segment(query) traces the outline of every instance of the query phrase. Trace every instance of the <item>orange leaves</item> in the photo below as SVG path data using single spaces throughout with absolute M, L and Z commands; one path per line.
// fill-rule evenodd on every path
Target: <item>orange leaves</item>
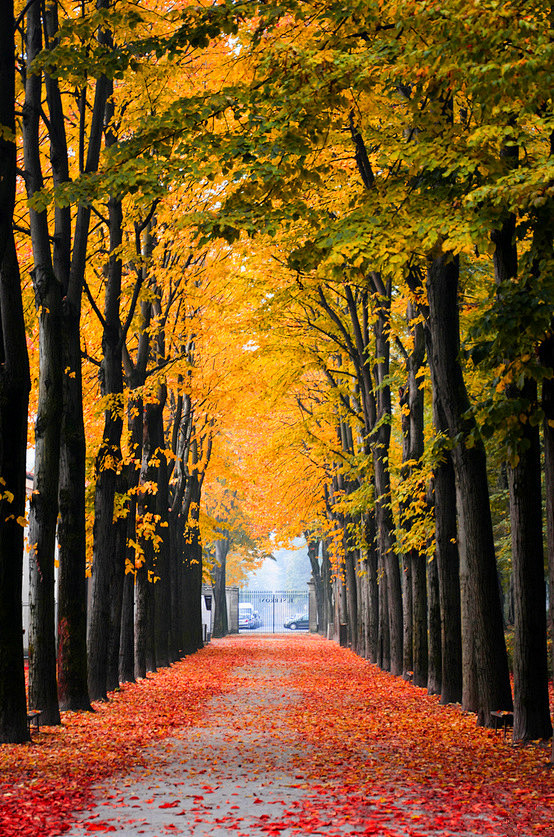
M 0 747 L 0 833 L 15 837 L 58 834 L 72 813 L 90 805 L 90 784 L 147 761 L 140 748 L 164 737 L 173 736 L 193 725 L 207 726 L 208 714 L 203 711 L 210 697 L 225 692 L 228 696 L 209 712 L 209 723 L 227 742 L 222 753 L 203 753 L 202 770 L 194 766 L 195 781 L 188 791 L 189 808 L 178 792 L 143 800 L 145 805 L 167 810 L 170 817 L 190 816 L 189 822 L 214 823 L 230 833 L 247 824 L 238 782 L 222 810 L 212 800 L 223 776 L 234 776 L 246 757 L 241 742 L 250 742 L 257 757 L 247 768 L 263 774 L 264 780 L 251 791 L 253 834 L 277 835 L 282 833 L 392 837 L 479 837 L 530 837 L 534 834 L 552 834 L 551 809 L 554 798 L 550 775 L 545 769 L 546 754 L 539 747 L 515 748 L 492 731 L 476 727 L 474 717 L 453 706 L 440 707 L 438 699 L 319 637 L 227 638 L 137 684 L 127 685 L 106 704 L 96 704 L 94 713 L 65 714 L 63 728 L 45 728 L 31 745 Z M 266 753 L 267 740 L 275 750 L 280 774 L 286 774 L 287 798 L 271 798 L 272 753 Z M 94 817 L 83 826 L 90 832 L 112 831 L 114 827 Z M 252 698 L 245 710 L 245 689 Z
M 120 692 L 112 695 L 109 703 L 94 703 L 94 713 L 63 713 L 63 727 L 43 727 L 30 745 L 5 745 L 0 748 L 0 833 L 13 837 L 58 835 L 72 813 L 81 810 L 90 801 L 90 785 L 109 776 L 115 772 L 143 762 L 140 748 L 198 720 L 208 699 L 224 689 L 227 676 L 234 660 L 230 654 L 221 654 L 215 659 L 212 651 L 203 651 L 173 666 L 134 684 L 123 684 Z

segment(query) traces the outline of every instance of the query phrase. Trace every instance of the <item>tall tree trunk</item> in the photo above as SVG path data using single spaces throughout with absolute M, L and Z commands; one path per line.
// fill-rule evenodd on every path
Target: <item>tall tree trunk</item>
M 413 608 L 413 592 L 412 563 L 410 553 L 403 555 L 402 566 L 402 589 L 403 611 L 403 673 L 406 678 L 413 673 L 413 627 L 414 623 Z
M 201 606 L 202 566 L 202 551 L 199 524 L 199 512 L 201 492 L 201 483 L 197 473 L 193 471 L 189 478 L 190 504 L 185 534 L 183 554 L 184 580 L 184 654 L 192 653 L 203 645 L 202 630 Z M 196 454 L 193 458 L 196 464 Z
M 135 638 L 134 624 L 135 582 L 136 575 L 135 564 L 135 549 L 132 543 L 136 540 L 137 497 L 136 492 L 139 481 L 142 455 L 143 419 L 143 399 L 135 393 L 130 396 L 128 405 L 129 461 L 126 467 L 129 496 L 126 526 L 126 540 L 125 575 L 123 583 L 123 595 L 121 621 L 119 667 L 120 682 L 131 682 L 135 680 L 135 665 L 134 660 Z M 138 381 L 131 381 L 131 389 L 136 389 Z
M 316 601 L 317 619 L 317 629 L 319 633 L 325 633 L 324 622 L 324 600 L 323 581 L 318 557 L 320 540 L 312 536 L 306 531 L 305 536 L 307 541 L 308 555 L 310 563 Z
M 384 564 L 379 554 L 378 563 L 378 576 L 379 580 L 378 589 L 378 607 L 379 621 L 378 642 L 377 665 L 385 671 L 389 671 L 391 667 L 390 656 L 390 622 L 388 612 L 388 589 L 385 576 Z
M 548 675 L 546 633 L 546 608 L 542 527 L 542 506 L 539 428 L 532 420 L 537 408 L 537 384 L 527 377 L 521 387 L 513 383 L 506 387 L 506 397 L 513 402 L 514 415 L 519 417 L 517 430 L 518 438 L 512 445 L 511 460 L 507 466 L 511 530 L 514 615 L 514 740 L 531 740 L 550 737 L 552 733 L 548 695 Z M 506 287 L 509 293 L 518 273 L 516 236 L 516 217 L 510 213 L 505 217 L 501 227 L 490 234 L 495 246 L 494 263 L 499 305 Z M 512 167 L 517 165 L 517 147 L 511 147 L 504 153 Z
M 329 554 L 328 543 L 325 538 L 322 543 L 322 567 L 321 567 L 324 596 L 324 611 L 325 631 L 327 632 L 329 626 L 334 624 L 334 609 L 333 596 L 332 573 L 331 564 Z
M 425 342 L 423 325 L 419 320 L 415 305 L 410 301 L 407 306 L 406 319 L 412 338 L 412 347 L 410 351 L 403 350 L 406 367 L 406 383 L 399 393 L 403 442 L 403 450 L 401 476 L 406 480 L 417 475 L 424 448 L 424 413 L 423 392 L 420 388 L 418 374 L 425 356 Z M 427 685 L 427 606 L 426 583 L 426 558 L 413 547 L 405 557 L 404 570 L 406 577 L 404 585 L 405 594 L 404 609 L 405 620 L 410 620 L 409 627 L 404 621 L 404 639 L 411 647 L 404 647 L 403 670 L 412 670 L 414 683 L 419 686 Z M 400 504 L 401 525 L 407 534 L 412 530 L 417 514 L 410 498 Z
M 147 643 L 148 621 L 148 607 L 147 600 L 149 593 L 148 570 L 145 560 L 136 569 L 134 611 L 135 618 L 134 627 L 134 674 L 135 678 L 145 678 L 147 669 L 146 648 Z
M 368 630 L 369 618 L 368 599 L 367 576 L 367 568 L 363 549 L 359 549 L 357 554 L 356 571 L 357 596 L 358 606 L 359 642 L 358 654 L 367 660 L 368 654 Z
M 123 588 L 119 660 L 119 679 L 120 683 L 131 682 L 135 681 L 134 664 L 134 607 L 135 585 L 135 572 L 128 571 L 125 575 Z M 129 560 L 129 552 L 127 552 L 127 560 Z
M 367 569 L 368 620 L 368 645 L 367 652 L 369 661 L 376 664 L 378 653 L 379 623 L 379 595 L 378 572 L 378 557 L 376 545 L 375 517 L 372 509 L 363 515 L 363 522 L 365 530 L 365 561 Z
M 0 477 L 2 490 L 0 494 L 0 743 L 20 743 L 30 740 L 27 726 L 23 650 L 22 604 L 23 530 L 22 520 L 25 513 L 27 418 L 30 381 L 19 272 L 11 223 L 15 185 L 15 143 L 0 137 Z M 12 4 L 6 2 L 0 10 L 0 123 L 14 129 L 13 33 L 14 27 Z M 10 60 L 11 67 L 4 66 Z
M 457 538 L 455 476 L 450 452 L 445 450 L 434 468 L 434 500 L 436 559 L 439 582 L 439 588 L 441 619 L 441 667 L 442 677 L 441 704 L 462 702 L 462 651 L 461 628 L 460 568 Z M 435 429 L 440 432 L 440 423 L 435 418 Z
M 114 571 L 115 551 L 114 501 L 119 473 L 122 467 L 121 438 L 123 426 L 123 381 L 120 308 L 122 265 L 119 253 L 122 237 L 122 207 L 119 198 L 110 198 L 108 204 L 110 235 L 110 255 L 105 296 L 105 320 L 103 336 L 102 393 L 106 400 L 103 437 L 96 457 L 95 470 L 96 481 L 95 500 L 95 516 L 93 534 L 93 560 L 91 581 L 92 587 L 88 634 L 89 694 L 92 700 L 102 700 L 107 698 L 107 668 L 110 631 L 110 604 L 112 575 Z
M 464 697 L 471 700 L 464 708 L 473 711 L 477 710 L 476 689 L 471 688 L 475 681 L 475 671 L 471 655 L 465 655 L 466 669 L 462 677 L 462 664 L 460 566 L 458 545 L 455 474 L 449 444 L 445 444 L 437 453 L 434 465 L 433 483 L 435 530 L 435 557 L 438 572 L 441 627 L 441 673 L 442 677 L 441 704 L 462 702 L 462 682 L 464 686 Z M 421 301 L 421 284 L 418 274 L 410 274 L 408 281 L 410 288 L 418 300 L 418 307 L 425 320 L 425 341 L 432 386 L 433 422 L 437 439 L 448 434 L 448 425 L 439 399 L 438 372 L 435 366 L 435 354 L 429 319 L 429 306 Z M 468 634 L 471 624 L 469 612 L 464 620 Z M 470 638 L 466 635 L 466 648 L 471 646 Z
M 62 290 L 60 278 L 55 275 L 51 252 L 47 210 L 37 211 L 31 206 L 29 210 L 34 267 L 32 272 L 36 306 L 39 314 L 39 389 L 35 435 L 34 487 L 29 512 L 30 571 L 29 676 L 29 706 L 42 709 L 44 723 L 60 724 L 57 690 L 55 634 L 54 569 L 58 498 L 60 437 L 63 371 L 61 345 L 61 322 Z M 42 101 L 42 73 L 31 73 L 31 66 L 42 48 L 42 12 L 40 4 L 34 4 L 27 10 L 26 43 L 27 68 L 23 112 L 23 140 L 26 188 L 29 199 L 43 187 L 39 132 Z
M 58 650 L 58 689 L 61 708 L 71 710 L 86 710 L 91 708 L 88 692 L 87 629 L 86 533 L 85 501 L 86 447 L 83 411 L 80 320 L 82 291 L 86 262 L 91 209 L 89 204 L 80 204 L 77 209 L 68 281 L 64 288 L 62 342 L 64 376 L 63 381 L 63 414 L 61 426 L 60 452 L 58 543 L 59 547 Z M 88 131 L 88 148 L 84 170 L 90 173 L 98 169 L 106 105 L 111 89 L 111 84 L 105 75 L 96 80 L 93 108 Z M 86 131 L 87 110 L 84 89 L 81 96 L 80 118 L 83 137 Z M 97 7 L 107 9 L 111 0 L 97 0 Z M 110 37 L 101 30 L 97 39 L 104 44 Z
M 427 609 L 427 564 L 424 556 L 415 551 L 409 557 L 411 561 L 412 569 L 413 626 L 413 684 L 422 687 L 426 687 L 428 678 L 428 632 Z
M 440 594 L 437 562 L 435 557 L 427 566 L 427 600 L 428 648 L 428 667 L 427 690 L 429 694 L 441 694 L 442 686 L 442 652 L 441 627 Z
M 452 453 L 455 472 L 460 544 L 462 561 L 467 568 L 466 583 L 471 605 L 473 658 L 478 686 L 478 722 L 482 725 L 491 725 L 491 710 L 513 708 L 504 635 L 490 511 L 485 452 L 473 418 L 469 414 L 470 405 L 459 360 L 458 280 L 459 272 L 458 258 L 437 248 L 428 263 L 427 286 L 429 317 L 433 356 L 432 366 L 436 373 L 433 381 L 454 445 Z M 465 641 L 468 623 L 462 628 Z
M 155 557 L 155 575 L 157 579 L 154 585 L 155 625 L 155 645 L 156 665 L 164 667 L 170 664 L 170 626 L 172 618 L 172 611 L 170 563 L 170 549 L 168 529 L 169 477 L 168 463 L 165 448 L 163 417 L 163 410 L 166 400 L 166 388 L 164 384 L 159 387 L 158 394 L 158 457 L 156 506 L 157 522 L 156 526 L 159 538 L 158 546 Z
M 344 567 L 345 579 L 346 613 L 347 635 L 347 641 L 350 648 L 356 653 L 358 653 L 359 642 L 358 631 L 358 607 L 357 594 L 356 571 L 357 556 L 355 550 L 347 543 L 348 535 L 345 535 L 345 569 Z
M 542 511 L 539 428 L 528 421 L 521 426 L 522 437 L 527 444 L 519 450 L 519 462 L 508 468 L 515 615 L 514 626 L 514 740 L 531 740 L 551 738 L 552 732 L 549 709 L 546 634 L 546 606 L 542 528 Z M 531 401 L 533 411 L 536 400 L 536 383 L 527 379 L 521 395 Z
M 122 468 L 117 476 L 114 506 L 114 548 L 110 581 L 110 599 L 108 648 L 106 680 L 106 688 L 108 692 L 116 690 L 119 686 L 120 639 L 121 635 L 122 612 L 125 572 L 127 532 L 127 519 L 125 506 L 121 500 L 127 492 L 128 485 L 126 468 Z
M 554 672 L 554 338 L 551 334 L 541 348 L 541 361 L 551 372 L 550 376 L 543 381 L 542 388 L 542 405 L 544 413 L 543 430 L 545 472 L 546 526 L 549 575 L 549 612 L 550 634 L 552 646 L 552 656 L 551 665 Z M 554 764 L 554 737 L 552 739 L 551 763 Z
M 58 594 L 58 691 L 61 710 L 91 710 L 88 690 L 88 663 L 86 639 L 87 620 L 86 535 L 86 509 L 85 490 L 86 468 L 86 447 L 83 414 L 79 317 L 64 317 L 63 338 L 64 367 L 69 373 L 64 375 L 63 414 L 61 429 L 58 539 L 59 555 Z
M 377 424 L 371 440 L 373 452 L 375 483 L 375 496 L 377 539 L 384 566 L 387 586 L 387 600 L 389 624 L 390 669 L 392 674 L 401 675 L 403 667 L 403 624 L 401 582 L 399 563 L 394 534 L 395 528 L 392 510 L 389 462 L 391 399 L 389 380 L 390 362 L 390 288 L 385 288 L 379 275 L 374 273 L 372 279 L 376 290 L 374 298 L 375 309 L 377 316 L 374 326 L 376 359 L 374 369 L 374 376 L 376 384 Z
M 225 637 L 228 633 L 228 619 L 226 597 L 226 560 L 230 545 L 228 538 L 223 538 L 218 538 L 215 543 L 215 561 L 213 569 L 214 583 L 213 581 L 214 599 L 214 620 L 212 630 L 213 637 Z
M 161 413 L 164 407 L 159 402 L 146 404 L 144 411 L 142 458 L 140 485 L 143 489 L 139 495 L 138 512 L 142 527 L 138 538 L 142 552 L 142 565 L 137 568 L 135 608 L 135 673 L 137 677 L 144 677 L 147 671 L 156 670 L 154 633 L 155 629 L 154 576 L 154 537 L 156 533 L 156 495 L 152 493 L 151 486 L 157 486 L 158 469 L 159 429 L 162 420 Z
M 0 494 L 0 743 L 20 743 L 30 740 L 27 726 L 23 650 L 22 596 L 23 552 L 24 547 L 22 519 L 25 514 L 27 423 L 30 380 L 19 270 L 12 226 L 14 209 L 16 180 L 15 107 L 15 26 L 13 1 L 9 0 L 0 5 L 0 122 L 6 129 L 0 137 L 0 477 L 2 490 Z

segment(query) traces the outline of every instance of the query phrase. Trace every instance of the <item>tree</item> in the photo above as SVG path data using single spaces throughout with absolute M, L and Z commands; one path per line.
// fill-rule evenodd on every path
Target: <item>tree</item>
M 12 1 L 2 4 L 0 12 L 0 125 L 2 129 L 0 140 L 0 743 L 20 743 L 28 740 L 23 654 L 22 607 L 23 528 L 25 509 L 27 415 L 30 381 L 18 263 L 12 225 L 16 184 L 14 10 Z

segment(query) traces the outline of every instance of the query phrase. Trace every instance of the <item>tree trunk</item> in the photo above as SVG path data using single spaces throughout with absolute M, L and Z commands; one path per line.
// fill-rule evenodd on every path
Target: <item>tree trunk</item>
M 441 704 L 462 702 L 462 683 L 464 683 L 466 698 L 477 693 L 470 686 L 475 682 L 473 664 L 466 654 L 466 661 L 470 663 L 466 669 L 466 675 L 462 677 L 460 565 L 458 548 L 455 475 L 449 445 L 443 445 L 435 456 L 433 483 L 435 530 L 435 557 L 439 582 L 439 590 L 441 622 L 441 671 L 442 677 Z M 419 309 L 425 320 L 425 337 L 432 387 L 433 421 L 437 441 L 444 434 L 448 435 L 448 425 L 439 400 L 438 373 L 435 367 L 435 354 L 429 320 L 429 307 L 420 301 Z M 417 297 L 422 293 L 418 277 L 412 276 L 409 280 L 410 289 Z M 477 710 L 477 701 L 472 699 L 466 709 Z M 470 621 L 469 616 L 463 621 L 469 631 Z M 466 648 L 471 644 L 467 636 Z
M 347 631 L 347 635 L 349 647 L 357 654 L 359 647 L 358 622 L 358 608 L 357 593 L 356 570 L 357 557 L 356 553 L 352 547 L 345 544 L 346 555 L 345 556 L 345 585 L 347 609 L 346 615 Z M 348 536 L 349 535 L 345 535 L 345 540 Z
M 155 665 L 164 667 L 169 665 L 170 659 L 169 647 L 170 641 L 171 601 L 170 574 L 168 520 L 169 487 L 168 463 L 165 452 L 163 413 L 167 397 L 166 385 L 162 383 L 158 386 L 155 421 L 155 455 L 158 462 L 155 475 L 157 489 L 155 501 L 157 545 L 154 556 L 154 575 L 155 581 L 153 585 Z
M 162 405 L 158 402 L 145 405 L 144 411 L 142 461 L 139 485 L 142 489 L 138 501 L 138 516 L 140 523 L 138 538 L 141 549 L 141 564 L 137 569 L 135 607 L 135 676 L 144 678 L 147 671 L 155 671 L 156 667 L 154 634 L 155 630 L 154 575 L 154 538 L 157 533 L 156 524 L 156 495 L 152 493 L 151 485 L 157 486 L 158 467 L 157 462 L 157 454 Z
M 319 633 L 324 633 L 326 629 L 324 625 L 325 620 L 324 613 L 324 599 L 323 582 L 318 555 L 320 542 L 318 538 L 311 537 L 309 533 L 305 533 L 307 542 L 308 552 L 314 585 L 314 589 L 316 601 L 317 619 L 317 629 Z
M 401 582 L 399 563 L 394 534 L 395 528 L 392 510 L 389 461 L 391 401 L 390 386 L 388 382 L 390 369 L 390 289 L 383 288 L 375 296 L 375 305 L 377 316 L 374 326 L 376 359 L 374 371 L 376 386 L 377 414 L 377 429 L 372 435 L 371 441 L 373 452 L 375 483 L 375 496 L 377 539 L 385 570 L 389 627 L 390 669 L 392 674 L 401 675 L 403 667 L 403 624 Z M 373 279 L 377 287 L 381 282 L 380 277 L 374 275 Z
M 427 610 L 427 567 L 425 557 L 416 552 L 409 556 L 412 567 L 413 629 L 413 682 L 415 686 L 427 687 L 428 673 L 428 633 Z
M 390 656 L 390 633 L 389 628 L 390 622 L 388 612 L 388 590 L 385 575 L 384 563 L 379 553 L 378 562 L 378 611 L 379 619 L 378 642 L 377 665 L 385 671 L 389 671 L 391 667 Z
M 91 700 L 104 700 L 107 696 L 107 670 L 110 629 L 110 606 L 112 577 L 114 572 L 115 548 L 114 503 L 118 476 L 122 466 L 121 439 L 123 424 L 123 383 L 120 307 L 122 264 L 118 252 L 122 239 L 122 208 L 120 199 L 110 198 L 108 205 L 110 232 L 110 255 L 105 296 L 105 323 L 103 336 L 102 393 L 106 400 L 103 437 L 96 457 L 95 470 L 96 481 L 95 500 L 95 516 L 93 532 L 93 551 L 91 607 L 89 616 L 88 647 L 89 668 L 88 673 L 89 693 Z
M 521 387 L 513 383 L 506 387 L 506 397 L 512 402 L 514 415 L 518 416 L 517 437 L 511 444 L 511 459 L 507 466 L 511 531 L 514 617 L 514 740 L 532 740 L 551 737 L 552 731 L 549 708 L 546 633 L 546 607 L 542 529 L 542 505 L 539 427 L 531 422 L 537 408 L 537 384 L 527 377 Z M 508 213 L 500 228 L 491 232 L 491 240 L 495 243 L 494 263 L 499 305 L 503 305 L 502 292 L 511 287 L 518 274 L 515 215 Z M 511 147 L 503 153 L 513 167 L 517 165 L 517 148 Z
M 128 486 L 126 469 L 122 468 L 116 479 L 116 492 L 114 506 L 114 551 L 111 569 L 110 586 L 110 599 L 108 651 L 106 681 L 107 692 L 116 690 L 119 686 L 120 639 L 121 635 L 122 611 L 125 574 L 127 527 L 126 510 L 120 499 L 126 494 Z
M 548 739 L 552 734 L 549 706 L 546 634 L 546 606 L 542 528 L 542 511 L 539 428 L 528 421 L 520 426 L 524 444 L 519 450 L 519 461 L 508 469 L 515 615 L 514 626 L 514 740 Z M 536 384 L 528 379 L 521 395 L 536 406 Z
M 125 574 L 123 587 L 119 663 L 119 683 L 134 682 L 135 678 L 134 663 L 134 607 L 135 585 L 135 573 L 130 571 Z
M 327 635 L 328 627 L 334 625 L 334 607 L 333 596 L 332 573 L 327 540 L 324 539 L 322 543 L 322 580 L 324 595 L 324 615 L 325 631 Z
M 0 743 L 20 743 L 30 740 L 27 725 L 23 651 L 22 602 L 23 531 L 22 519 L 25 513 L 26 453 L 28 402 L 30 381 L 18 263 L 11 224 L 15 186 L 15 145 L 8 140 L 0 138 L 0 476 L 2 487 L 0 494 Z M 14 128 L 13 109 L 13 34 L 14 30 L 13 7 L 6 2 L 0 12 L 0 123 Z M 7 60 L 11 62 L 11 68 L 3 66 Z
M 452 454 L 456 478 L 456 489 L 462 561 L 467 567 L 466 583 L 471 609 L 471 628 L 473 655 L 478 691 L 478 724 L 491 725 L 491 710 L 512 709 L 512 701 L 500 603 L 488 489 L 485 451 L 474 420 L 469 413 L 470 405 L 459 360 L 458 280 L 459 270 L 457 256 L 437 250 L 428 265 L 427 284 L 429 318 L 433 355 L 432 366 L 436 373 L 434 383 L 454 446 Z M 463 630 L 465 644 L 469 625 L 464 623 Z
M 363 514 L 363 522 L 365 530 L 365 561 L 367 569 L 368 620 L 368 629 L 367 652 L 369 661 L 376 664 L 378 653 L 379 621 L 379 595 L 378 572 L 378 557 L 376 545 L 375 516 L 372 510 Z
M 214 577 L 214 582 L 213 586 L 214 594 L 214 620 L 212 630 L 213 637 L 225 637 L 228 633 L 228 620 L 226 596 L 226 560 L 230 545 L 228 538 L 219 538 L 215 543 L 215 561 L 213 569 Z
M 413 627 L 414 623 L 413 606 L 413 591 L 412 562 L 410 554 L 403 555 L 402 567 L 403 633 L 403 672 L 404 676 L 412 676 L 414 664 L 413 657 Z
M 456 501 L 455 478 L 451 457 L 449 451 L 444 451 L 441 460 L 434 467 L 434 496 L 436 559 L 439 582 L 441 621 L 441 663 L 442 679 L 441 704 L 462 702 L 462 651 L 461 628 L 460 573 L 456 520 Z
M 442 653 L 440 600 L 439 583 L 437 562 L 435 556 L 427 566 L 427 598 L 428 606 L 427 610 L 428 638 L 428 669 L 427 690 L 429 694 L 441 694 L 442 686 Z
M 60 724 L 56 672 L 54 566 L 58 505 L 59 465 L 63 375 L 61 337 L 62 288 L 60 278 L 55 276 L 51 253 L 47 210 L 39 211 L 29 208 L 34 267 L 32 272 L 36 306 L 39 313 L 39 389 L 35 435 L 34 487 L 29 510 L 30 576 L 29 611 L 29 706 L 42 709 L 45 724 Z M 23 138 L 26 187 L 29 199 L 43 187 L 40 153 L 39 126 L 42 103 L 42 73 L 31 73 L 30 67 L 42 48 L 42 17 L 40 4 L 33 4 L 27 11 L 26 46 L 27 69 L 23 113 Z
M 202 550 L 199 525 L 199 514 L 201 491 L 201 483 L 197 473 L 193 471 L 189 478 L 191 503 L 185 533 L 183 554 L 184 580 L 184 654 L 192 653 L 203 646 L 201 611 L 202 561 Z
M 406 385 L 399 390 L 403 446 L 401 477 L 405 480 L 417 477 L 420 460 L 424 451 L 424 413 L 423 392 L 420 388 L 418 374 L 425 356 L 425 343 L 423 326 L 418 317 L 415 305 L 410 301 L 407 306 L 406 318 L 412 339 L 411 351 L 404 351 L 406 370 Z M 408 647 L 404 646 L 403 671 L 412 670 L 414 683 L 419 686 L 427 685 L 427 603 L 425 570 L 427 560 L 412 547 L 404 559 L 404 579 L 404 640 Z M 411 498 L 400 504 L 401 525 L 407 534 L 412 530 L 418 511 L 414 511 Z
M 146 650 L 148 626 L 148 607 L 147 600 L 149 593 L 148 569 L 144 561 L 136 568 L 134 611 L 135 618 L 134 627 L 135 640 L 134 645 L 134 674 L 135 678 L 145 678 L 147 669 Z
M 91 710 L 88 690 L 88 665 L 86 639 L 87 620 L 86 537 L 86 514 L 85 487 L 86 449 L 83 414 L 79 318 L 64 316 L 63 338 L 64 367 L 72 371 L 64 376 L 63 413 L 61 432 L 58 536 L 59 558 L 58 593 L 58 689 L 61 710 Z
M 552 671 L 554 671 L 554 337 L 550 336 L 541 347 L 541 362 L 551 370 L 551 375 L 542 382 L 542 405 L 544 412 L 543 430 L 545 474 L 546 526 L 549 575 L 549 611 L 550 637 L 552 645 Z M 551 763 L 554 764 L 554 737 L 552 739 Z
M 23 651 L 22 590 L 24 536 L 23 526 L 16 518 L 25 516 L 27 422 L 30 379 L 18 262 L 12 228 L 16 185 L 16 142 L 5 132 L 0 137 L 0 477 L 2 490 L 0 494 L 0 743 L 21 743 L 29 740 L 27 722 Z M 13 1 L 8 0 L 0 6 L 0 123 L 15 136 L 15 58 L 14 37 L 15 27 Z M 11 504 L 6 492 L 10 492 L 13 497 Z

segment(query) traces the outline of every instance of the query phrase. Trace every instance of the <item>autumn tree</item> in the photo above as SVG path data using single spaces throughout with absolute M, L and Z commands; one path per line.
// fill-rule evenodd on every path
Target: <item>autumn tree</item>
M 14 41 L 15 23 L 13 2 L 6 2 L 0 10 L 0 124 L 2 132 L 0 139 L 0 446 L 0 743 L 20 743 L 28 740 L 25 686 L 23 662 L 22 597 L 23 532 L 25 508 L 27 415 L 30 381 L 19 271 L 13 228 L 17 167 L 15 129 L 15 50 Z

